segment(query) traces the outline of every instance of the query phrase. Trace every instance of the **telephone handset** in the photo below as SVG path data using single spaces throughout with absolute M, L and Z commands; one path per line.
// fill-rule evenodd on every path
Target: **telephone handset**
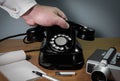
M 42 42 L 41 49 L 40 49 L 39 64 L 44 67 L 50 69 L 79 69 L 83 66 L 84 62 L 82 51 L 82 49 L 79 43 L 76 39 L 76 37 L 81 38 L 79 39 L 90 40 L 94 40 L 94 33 L 95 33 L 94 29 L 86 27 L 83 26 L 70 21 L 66 21 L 69 23 L 70 27 L 68 29 L 64 29 L 56 25 L 52 26 L 53 27 L 48 27 L 38 26 L 34 28 L 28 29 L 27 32 L 27 37 L 26 37 L 28 42 L 33 42 L 37 41 Z

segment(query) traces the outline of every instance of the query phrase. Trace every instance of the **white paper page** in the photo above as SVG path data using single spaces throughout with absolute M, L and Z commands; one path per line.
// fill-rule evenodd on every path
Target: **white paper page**
M 24 51 L 23 50 L 19 50 L 17 51 L 13 51 L 0 54 L 0 72 L 10 81 L 23 81 L 32 80 L 36 78 L 41 77 L 39 76 L 34 73 L 31 72 L 33 71 L 37 71 L 41 72 L 45 74 L 43 71 L 42 71 L 37 67 L 30 62 L 26 60 L 26 55 Z
M 41 77 L 39 76 L 34 73 L 31 72 L 33 71 L 37 71 L 41 72 L 45 74 L 45 73 L 38 68 L 28 61 L 26 60 L 22 60 L 24 61 L 21 61 L 13 63 L 6 65 L 0 66 L 0 71 L 7 77 L 9 81 L 25 81 L 37 78 Z
M 15 62 L 19 61 L 24 60 L 26 59 L 26 55 L 24 51 L 22 50 L 17 50 L 19 51 L 14 51 L 3 53 L 0 55 L 0 66 L 3 65 Z

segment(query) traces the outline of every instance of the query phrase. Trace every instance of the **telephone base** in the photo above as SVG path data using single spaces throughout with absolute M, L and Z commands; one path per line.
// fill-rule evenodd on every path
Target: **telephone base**
M 82 68 L 84 63 L 84 62 L 79 63 L 75 65 L 59 65 L 48 63 L 40 62 L 39 64 L 43 67 L 47 69 L 53 70 L 57 69 L 55 70 L 77 70 Z
M 76 48 L 71 50 L 68 54 L 68 52 L 66 53 L 62 53 L 54 54 L 53 52 L 51 55 L 49 51 L 41 52 L 39 58 L 39 65 L 40 65 L 45 68 L 47 69 L 51 69 L 66 70 L 74 70 L 81 69 L 84 64 L 83 53 L 82 55 L 82 50 L 78 44 L 76 44 Z M 78 49 L 77 53 L 76 51 L 75 53 L 75 49 Z

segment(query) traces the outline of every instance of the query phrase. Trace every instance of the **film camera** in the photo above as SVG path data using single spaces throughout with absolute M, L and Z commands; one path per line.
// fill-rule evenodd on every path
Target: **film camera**
M 88 74 L 91 74 L 91 77 L 92 81 L 110 81 L 108 80 L 113 81 L 120 81 L 119 76 L 120 78 L 120 53 L 116 52 L 116 49 L 112 47 L 107 50 L 109 51 L 97 49 L 93 54 L 93 55 L 88 58 L 86 66 L 86 70 Z
M 83 56 L 82 49 L 79 43 L 76 39 L 76 37 L 86 40 L 94 40 L 94 29 L 86 27 L 83 26 L 70 21 L 66 21 L 69 23 L 70 27 L 68 29 L 64 29 L 56 25 L 51 27 L 47 27 L 39 26 L 27 30 L 27 36 L 24 38 L 27 38 L 27 42 L 34 42 L 38 41 L 43 43 L 42 44 L 40 48 L 39 64 L 44 67 L 48 69 L 79 69 L 83 66 L 84 62 Z

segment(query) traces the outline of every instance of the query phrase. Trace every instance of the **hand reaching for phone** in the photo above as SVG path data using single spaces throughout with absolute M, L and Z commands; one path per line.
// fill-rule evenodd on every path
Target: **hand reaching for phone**
M 69 24 L 66 22 L 67 18 L 63 12 L 57 8 L 56 7 L 52 7 L 39 5 L 38 4 L 36 5 L 23 15 L 21 16 L 25 21 L 28 25 L 39 25 L 48 26 L 48 27 L 53 25 L 57 25 L 63 28 L 69 28 Z

